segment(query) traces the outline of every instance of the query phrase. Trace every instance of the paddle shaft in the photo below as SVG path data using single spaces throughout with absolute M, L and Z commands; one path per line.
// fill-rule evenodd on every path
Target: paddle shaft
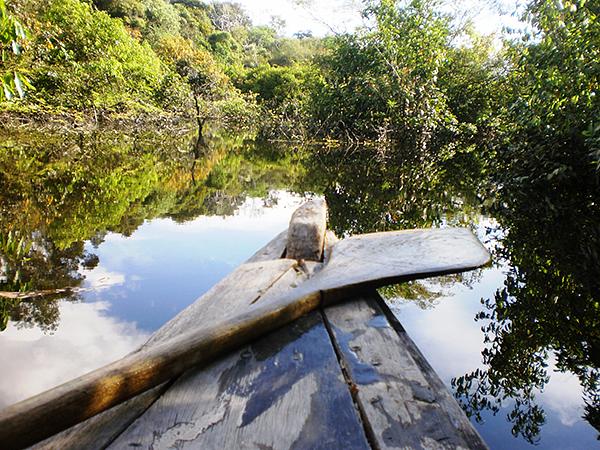
M 218 357 L 288 323 L 317 308 L 321 302 L 321 294 L 317 291 L 293 297 L 282 298 L 281 302 L 253 308 L 241 315 L 232 317 L 214 325 L 195 332 L 186 334 L 150 348 L 146 351 L 133 354 L 62 385 L 14 405 L 0 412 L 0 449 L 18 449 L 32 445 L 85 420 L 179 375 L 191 367 L 203 367 Z

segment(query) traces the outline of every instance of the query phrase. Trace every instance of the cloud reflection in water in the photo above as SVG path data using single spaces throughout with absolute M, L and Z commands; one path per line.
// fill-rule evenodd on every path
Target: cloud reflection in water
M 121 358 L 145 342 L 148 337 L 148 333 L 141 331 L 134 322 L 125 322 L 106 315 L 109 304 L 105 302 L 85 303 L 61 302 L 61 323 L 54 334 L 44 334 L 38 327 L 19 329 L 11 322 L 0 338 L 0 352 L 3 361 L 0 382 L 0 408 L 30 397 L 78 376 Z

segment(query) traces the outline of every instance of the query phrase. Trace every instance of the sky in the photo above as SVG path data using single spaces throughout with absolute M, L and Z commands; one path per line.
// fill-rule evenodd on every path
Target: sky
M 283 34 L 291 36 L 295 33 L 303 31 L 310 31 L 317 36 L 323 36 L 328 34 L 348 32 L 363 24 L 363 20 L 360 15 L 362 2 L 358 0 L 231 0 L 242 5 L 255 25 L 268 25 L 274 15 L 283 18 L 286 24 Z M 447 0 L 446 8 L 458 9 L 462 13 L 466 13 L 472 16 L 477 31 L 484 34 L 498 33 L 506 26 L 515 28 L 518 24 L 518 20 L 510 15 L 519 0 Z

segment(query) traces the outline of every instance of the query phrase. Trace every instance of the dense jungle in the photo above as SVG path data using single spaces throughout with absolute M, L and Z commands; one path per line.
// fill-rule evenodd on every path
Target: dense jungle
M 483 339 L 479 366 L 450 376 L 448 382 L 457 400 L 474 423 L 493 421 L 508 423 L 508 432 L 500 438 L 478 427 L 493 448 L 554 447 L 543 431 L 554 426 L 539 398 L 554 372 L 570 373 L 579 384 L 580 416 L 594 441 L 600 431 L 600 8 L 599 0 L 529 0 L 513 9 L 522 27 L 493 34 L 480 34 L 469 18 L 443 0 L 364 0 L 356 6 L 363 23 L 351 32 L 316 35 L 309 31 L 285 34 L 285 17 L 273 17 L 269 25 L 255 25 L 239 3 L 192 0 L 0 0 L 0 290 L 4 293 L 46 292 L 42 297 L 0 296 L 0 336 L 12 326 L 52 334 L 60 326 L 61 304 L 86 302 L 86 274 L 102 265 L 102 244 L 113 235 L 129 237 L 150 222 L 168 219 L 182 226 L 200 217 L 233 217 L 249 198 L 261 199 L 264 208 L 272 207 L 287 196 L 324 195 L 328 202 L 331 227 L 339 236 L 376 231 L 458 224 L 473 227 L 491 251 L 502 281 L 482 297 L 473 320 Z M 431 309 L 448 285 L 473 286 L 483 271 L 473 276 L 443 277 L 432 284 L 414 282 L 381 290 L 390 302 L 412 302 Z M 573 438 L 573 448 L 590 448 L 581 442 Z

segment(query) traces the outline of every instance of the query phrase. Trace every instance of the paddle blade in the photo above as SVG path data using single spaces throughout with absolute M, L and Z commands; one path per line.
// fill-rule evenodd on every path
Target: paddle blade
M 470 230 L 462 228 L 447 228 L 443 229 L 423 229 L 376 233 L 354 236 L 341 240 L 332 246 L 327 264 L 308 281 L 314 287 L 324 291 L 349 287 L 364 284 L 371 286 L 379 286 L 398 281 L 404 281 L 437 275 L 460 272 L 473 269 L 487 264 L 491 258 L 488 252 Z

